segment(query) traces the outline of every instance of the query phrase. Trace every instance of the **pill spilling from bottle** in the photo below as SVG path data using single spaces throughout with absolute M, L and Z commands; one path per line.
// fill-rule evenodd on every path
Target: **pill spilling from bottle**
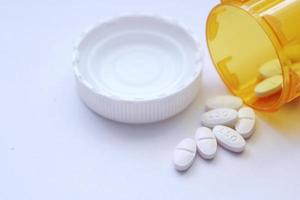
M 282 87 L 283 80 L 282 73 L 279 60 L 278 59 L 274 59 L 265 63 L 261 66 L 259 71 L 261 76 L 263 79 L 261 82 L 257 84 L 254 90 L 257 97 L 261 98 L 262 97 L 266 97 L 274 94 L 280 91 L 281 91 Z
M 207 100 L 206 105 L 206 112 L 201 115 L 201 126 L 196 130 L 194 139 L 190 138 L 183 139 L 176 147 L 173 156 L 173 160 L 176 170 L 181 171 L 185 171 L 191 167 L 196 157 L 197 153 L 204 159 L 213 159 L 216 155 L 218 146 L 235 153 L 240 153 L 244 151 L 246 146 L 246 139 L 250 138 L 255 130 L 255 113 L 253 109 L 249 107 L 243 107 L 243 101 L 238 97 L 227 95 L 223 96 L 218 96 Z

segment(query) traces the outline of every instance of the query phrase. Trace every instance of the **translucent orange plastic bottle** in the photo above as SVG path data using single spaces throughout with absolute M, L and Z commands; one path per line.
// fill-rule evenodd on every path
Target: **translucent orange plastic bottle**
M 249 105 L 258 110 L 273 111 L 300 95 L 300 0 L 224 0 L 212 10 L 207 20 L 207 41 L 210 53 L 217 70 L 227 86 L 235 95 L 239 96 Z M 262 79 L 259 70 L 262 64 L 275 59 L 280 61 L 283 78 L 282 89 L 276 93 L 265 97 L 257 97 L 254 91 L 255 87 Z

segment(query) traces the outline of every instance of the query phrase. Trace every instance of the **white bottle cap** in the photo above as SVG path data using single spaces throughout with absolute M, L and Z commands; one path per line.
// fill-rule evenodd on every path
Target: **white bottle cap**
M 178 113 L 188 106 L 196 96 L 198 92 L 200 84 L 200 74 L 202 67 L 202 60 L 203 52 L 198 43 L 186 28 L 172 20 L 159 17 L 152 15 L 138 14 L 140 15 L 128 15 L 114 18 L 100 23 L 87 31 L 76 45 L 74 49 L 73 65 L 74 67 L 80 95 L 86 105 L 99 114 L 107 118 L 118 121 L 128 123 L 146 123 L 158 121 L 168 118 Z

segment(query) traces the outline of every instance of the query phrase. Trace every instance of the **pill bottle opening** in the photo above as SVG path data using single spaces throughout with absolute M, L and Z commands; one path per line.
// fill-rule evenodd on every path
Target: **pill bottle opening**
M 283 103 L 282 84 L 275 90 L 269 91 L 265 91 L 265 93 L 260 93 L 256 91 L 256 86 L 267 78 L 262 76 L 260 70 L 263 65 L 271 61 L 278 63 L 278 70 L 281 75 L 282 73 L 282 69 L 276 49 L 266 32 L 259 22 L 251 14 L 239 7 L 229 4 L 220 4 L 212 10 L 207 20 L 206 35 L 207 33 L 207 42 L 212 60 L 219 74 L 232 93 L 242 98 L 246 104 L 258 110 L 271 111 L 277 110 Z

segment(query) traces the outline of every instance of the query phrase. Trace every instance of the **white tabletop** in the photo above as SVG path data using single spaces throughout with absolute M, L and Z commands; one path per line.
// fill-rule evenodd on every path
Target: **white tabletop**
M 205 66 L 203 71 L 202 88 L 196 101 L 187 109 L 177 116 L 163 122 L 136 126 L 117 123 L 100 117 L 89 110 L 80 100 L 77 94 L 71 63 L 71 53 L 74 42 L 85 28 L 101 19 L 127 12 L 151 12 L 172 17 L 184 23 L 194 31 L 205 46 L 205 23 L 208 12 L 219 1 L 173 0 L 132 0 L 70 1 L 27 1 L 22 2 L 3 0 L 0 4 L 0 24 L 1 28 L 0 41 L 1 74 L 0 85 L 1 96 L 0 105 L 0 200 L 59 200 L 124 199 L 128 200 L 179 199 L 254 199 L 296 199 L 299 193 L 300 181 L 300 102 L 295 101 L 275 113 L 258 113 L 257 131 L 248 142 L 245 152 L 239 155 L 233 154 L 219 147 L 216 159 L 208 162 L 198 157 L 190 170 L 182 174 L 175 171 L 171 161 L 174 147 L 183 138 L 192 137 L 198 125 L 203 103 L 208 97 L 228 92 L 216 73 L 205 48 Z

